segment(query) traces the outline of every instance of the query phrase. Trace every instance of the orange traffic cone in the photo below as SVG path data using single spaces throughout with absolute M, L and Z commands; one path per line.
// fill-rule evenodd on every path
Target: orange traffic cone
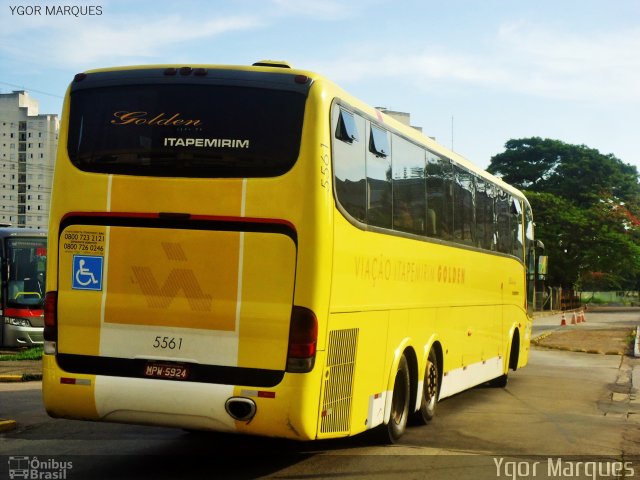
M 561 324 L 559 325 L 564 326 L 566 326 L 566 320 L 565 315 L 566 314 L 562 313 Z
M 572 314 L 571 324 L 574 325 L 576 324 L 576 315 L 574 311 Z

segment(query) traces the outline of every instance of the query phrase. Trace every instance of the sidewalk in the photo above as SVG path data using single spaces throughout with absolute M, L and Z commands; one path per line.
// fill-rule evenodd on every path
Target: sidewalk
M 42 377 L 42 361 L 38 360 L 22 360 L 18 361 L 0 361 L 0 384 L 8 382 L 41 381 Z M 0 433 L 14 430 L 17 426 L 16 420 L 6 419 L 0 417 Z
M 42 380 L 42 361 L 38 360 L 21 360 L 19 361 L 0 361 L 0 383 L 4 382 L 27 381 Z

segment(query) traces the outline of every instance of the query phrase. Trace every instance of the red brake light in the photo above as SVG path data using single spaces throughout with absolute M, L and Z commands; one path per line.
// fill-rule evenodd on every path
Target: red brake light
M 46 292 L 44 306 L 44 321 L 45 325 L 44 332 L 44 339 L 47 341 L 51 341 L 55 342 L 57 339 L 57 291 Z
M 45 325 L 53 327 L 57 325 L 57 291 L 48 291 L 45 296 L 44 309 L 45 321 Z
M 287 361 L 287 372 L 302 373 L 310 372 L 313 368 L 315 361 L 318 331 L 318 324 L 317 319 L 313 311 L 303 307 L 294 306 L 292 310 L 290 328 Z

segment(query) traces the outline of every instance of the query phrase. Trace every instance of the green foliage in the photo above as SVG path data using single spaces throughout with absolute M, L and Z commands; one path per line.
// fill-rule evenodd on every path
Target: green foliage
M 32 360 L 41 360 L 43 353 L 43 346 L 38 346 L 23 350 L 19 351 L 13 354 L 0 355 L 0 361 L 9 361 Z
M 580 273 L 580 267 L 583 262 L 579 237 L 576 233 L 585 230 L 587 223 L 587 219 L 583 211 L 564 198 L 548 193 L 524 191 L 532 207 L 536 229 L 535 234 L 545 245 L 545 255 L 549 256 L 548 278 L 551 285 L 572 286 Z
M 605 155 L 594 149 L 581 145 L 572 145 L 556 140 L 533 137 L 528 139 L 509 140 L 505 145 L 506 151 L 492 157 L 488 171 L 503 178 L 506 182 L 525 190 L 550 193 L 571 200 L 579 206 L 587 206 L 602 199 L 610 199 L 637 202 L 640 189 L 638 182 L 638 173 L 636 167 L 626 164 L 611 154 Z
M 549 260 L 549 283 L 567 288 L 596 285 L 601 289 L 637 289 L 640 278 L 640 221 L 638 217 L 640 201 L 640 190 L 637 168 L 624 163 L 612 155 L 604 155 L 583 145 L 570 145 L 559 141 L 536 137 L 527 139 L 511 140 L 505 144 L 506 151 L 493 157 L 488 171 L 502 177 L 507 182 L 525 191 L 533 209 L 537 238 L 544 242 Z

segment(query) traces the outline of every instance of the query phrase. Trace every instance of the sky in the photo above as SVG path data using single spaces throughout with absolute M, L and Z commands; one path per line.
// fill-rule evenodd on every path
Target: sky
M 249 65 L 261 59 L 285 60 L 296 67 L 321 73 L 370 105 L 411 113 L 411 123 L 484 169 L 494 155 L 503 152 L 507 140 L 537 136 L 594 148 L 639 168 L 640 113 L 640 0 L 155 0 L 0 0 L 0 94 L 25 89 L 40 102 L 40 113 L 61 113 L 62 98 L 74 74 L 93 68 L 145 64 L 228 64 Z M 67 14 L 52 15 L 45 7 L 68 6 Z

